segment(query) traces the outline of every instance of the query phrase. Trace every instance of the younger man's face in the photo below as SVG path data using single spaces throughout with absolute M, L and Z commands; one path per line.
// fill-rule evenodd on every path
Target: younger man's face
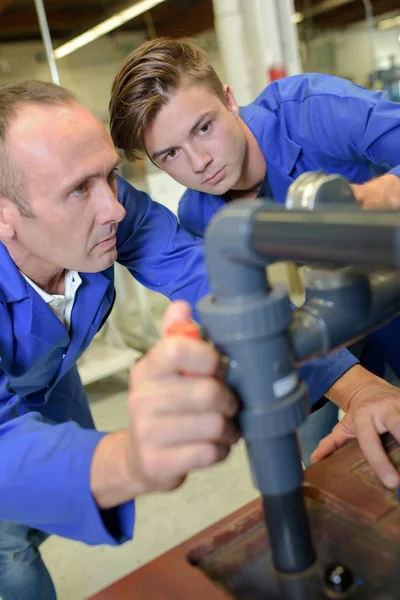
M 221 195 L 232 189 L 241 177 L 246 153 L 246 140 L 241 127 L 237 104 L 229 88 L 225 87 L 226 104 L 204 85 L 190 85 L 179 88 L 171 97 L 167 104 L 162 107 L 147 132 L 144 139 L 146 151 L 155 164 L 181 184 L 189 188 L 216 195 Z

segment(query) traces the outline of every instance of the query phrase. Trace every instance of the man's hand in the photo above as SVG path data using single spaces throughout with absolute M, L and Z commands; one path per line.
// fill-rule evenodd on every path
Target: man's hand
M 233 420 L 238 408 L 237 400 L 228 388 L 216 378 L 221 370 L 221 356 L 208 342 L 178 336 L 162 338 L 136 365 L 131 373 L 128 406 L 131 425 L 130 429 L 105 436 L 97 445 L 93 459 L 91 488 L 98 504 L 103 508 L 111 507 L 144 493 L 171 490 L 180 485 L 190 471 L 217 463 L 225 459 L 231 447 L 240 437 Z M 175 322 L 190 321 L 191 311 L 185 302 L 175 302 L 167 310 L 164 325 L 164 332 Z M 191 373 L 185 377 L 182 372 Z
M 368 372 L 368 384 L 355 392 L 349 403 L 346 414 L 340 423 L 333 429 L 331 434 L 322 440 L 311 457 L 311 462 L 315 463 L 346 444 L 351 439 L 356 438 L 364 455 L 377 475 L 388 488 L 395 488 L 400 486 L 400 478 L 397 471 L 389 459 L 381 443 L 379 435 L 389 431 L 400 443 L 400 390 Z
M 400 178 L 392 174 L 387 174 L 376 178 L 364 184 L 352 184 L 351 187 L 358 203 L 366 208 L 383 209 L 395 209 L 400 208 Z

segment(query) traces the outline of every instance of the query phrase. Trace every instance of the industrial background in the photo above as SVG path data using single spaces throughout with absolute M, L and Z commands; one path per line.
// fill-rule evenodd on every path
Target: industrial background
M 166 0 L 153 3 L 146 0 L 118 2 L 108 0 L 0 0 L 0 83 L 29 79 L 57 80 L 70 90 L 108 126 L 108 104 L 112 79 L 125 56 L 143 41 L 158 36 L 192 36 L 204 48 L 221 78 L 233 88 L 240 104 L 250 102 L 272 79 L 301 72 L 320 72 L 340 76 L 371 89 L 386 89 L 393 100 L 400 101 L 400 2 L 395 0 Z M 239 444 L 227 462 L 213 469 L 193 475 L 181 489 L 167 495 L 149 496 L 138 501 L 139 518 L 134 541 L 119 548 L 90 548 L 64 539 L 52 538 L 43 546 L 43 554 L 54 578 L 60 600 L 75 600 L 84 598 L 252 499 L 257 493 L 251 482 L 243 446 Z M 158 337 L 161 316 L 167 303 L 165 299 L 144 289 L 129 276 L 116 268 L 117 301 L 110 321 L 81 360 L 80 371 L 87 388 L 98 428 L 119 429 L 126 421 L 127 370 Z M 142 159 L 133 165 L 123 164 L 122 173 L 137 187 L 175 211 L 183 188 Z M 135 6 L 137 15 L 109 31 L 66 53 L 65 44 Z M 294 301 L 302 302 L 302 286 L 296 270 L 290 265 L 277 265 L 271 277 L 288 282 Z

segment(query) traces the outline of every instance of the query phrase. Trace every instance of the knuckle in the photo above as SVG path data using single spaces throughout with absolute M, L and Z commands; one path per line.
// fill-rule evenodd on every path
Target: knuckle
M 149 419 L 137 419 L 137 423 L 134 423 L 136 440 L 139 445 L 144 447 L 149 444 L 150 444 L 152 440 L 156 440 L 158 438 L 157 429 L 154 424 L 154 422 Z
M 212 443 L 205 443 L 202 450 L 201 461 L 201 466 L 205 467 L 210 466 L 220 461 L 220 453 L 217 445 Z
M 224 417 L 220 414 L 215 414 L 214 416 L 213 414 L 212 425 L 210 428 L 212 435 L 215 440 L 217 440 L 221 439 L 224 435 L 226 428 L 226 421 Z
M 153 347 L 138 359 L 132 367 L 130 371 L 130 375 L 129 382 L 131 388 L 135 388 L 140 382 L 148 380 L 148 375 L 149 365 L 151 365 L 154 360 L 156 354 L 155 347 Z
M 213 408 L 217 408 L 221 397 L 221 386 L 215 379 L 211 378 L 207 378 L 199 384 L 200 388 L 199 393 L 200 397 L 205 401 L 209 407 Z
M 144 394 L 137 389 L 135 392 L 135 390 L 131 391 L 128 397 L 128 408 L 130 413 L 137 415 L 142 411 L 142 407 L 146 405 L 146 403 L 144 400 Z
M 148 451 L 142 452 L 140 461 L 141 463 L 141 469 L 145 476 L 150 479 L 155 479 L 159 476 L 160 472 L 160 462 L 158 453 L 153 451 L 149 449 Z
M 166 361 L 170 364 L 178 366 L 182 363 L 183 358 L 187 352 L 185 341 L 186 340 L 182 338 L 177 336 L 175 337 L 167 338 L 165 341 L 165 347 L 163 348 Z

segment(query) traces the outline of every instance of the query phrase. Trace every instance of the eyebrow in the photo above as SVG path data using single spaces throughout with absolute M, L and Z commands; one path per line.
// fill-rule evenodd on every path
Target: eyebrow
M 210 116 L 211 110 L 208 110 L 200 116 L 190 130 L 190 135 L 191 135 L 195 132 L 206 117 Z M 175 149 L 174 147 L 168 147 L 170 148 L 163 149 L 152 153 L 151 158 L 153 160 L 155 160 L 159 157 Z
M 84 175 L 72 181 L 65 185 L 64 189 L 66 193 L 70 193 L 83 184 L 89 180 L 99 176 L 103 176 L 103 173 L 98 172 Z M 121 158 L 118 157 L 114 162 L 109 171 L 110 173 L 115 169 L 121 164 Z

